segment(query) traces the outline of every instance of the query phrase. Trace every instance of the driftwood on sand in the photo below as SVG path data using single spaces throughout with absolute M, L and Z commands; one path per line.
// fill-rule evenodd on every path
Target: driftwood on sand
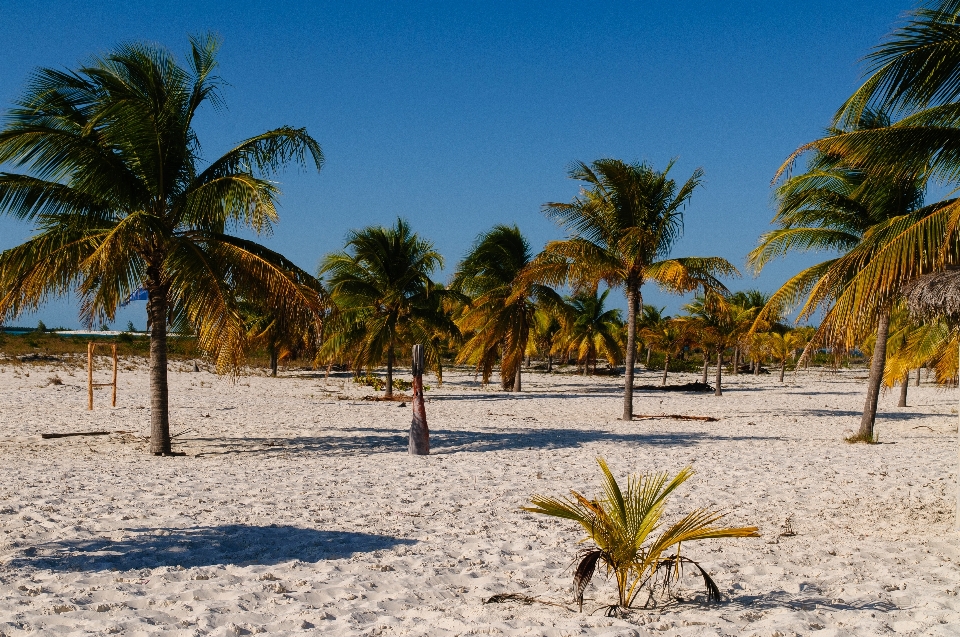
M 109 435 L 115 432 L 103 431 L 94 431 L 92 432 L 79 432 L 57 433 L 44 433 L 40 434 L 42 439 L 50 439 L 71 437 L 80 436 L 96 436 Z
M 698 416 L 675 414 L 645 415 L 640 414 L 632 416 L 634 420 L 661 419 L 669 419 L 691 421 L 714 422 L 719 421 L 719 418 L 708 416 Z

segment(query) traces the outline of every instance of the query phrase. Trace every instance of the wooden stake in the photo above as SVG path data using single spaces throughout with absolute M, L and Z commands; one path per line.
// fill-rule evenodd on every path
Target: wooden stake
M 112 406 L 116 408 L 117 392 L 117 376 L 118 368 L 117 345 L 112 343 L 112 356 L 113 360 L 112 379 Z
M 88 410 L 93 410 L 93 399 L 94 395 L 93 380 L 93 367 L 94 343 L 90 341 L 87 348 L 88 358 Z

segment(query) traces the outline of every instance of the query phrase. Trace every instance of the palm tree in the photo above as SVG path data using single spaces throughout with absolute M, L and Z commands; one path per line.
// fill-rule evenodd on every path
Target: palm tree
M 320 313 L 308 316 L 304 315 L 291 315 L 274 311 L 267 307 L 262 307 L 258 300 L 246 299 L 240 303 L 240 309 L 245 321 L 248 342 L 255 347 L 262 347 L 267 351 L 271 376 L 276 377 L 280 361 L 297 357 L 301 355 L 313 357 L 316 353 L 316 347 L 321 338 L 324 315 Z M 315 289 L 322 300 L 324 295 L 322 287 L 314 280 Z
M 398 219 L 393 227 L 372 226 L 349 232 L 344 251 L 327 255 L 322 261 L 318 276 L 326 277 L 331 302 L 337 307 L 329 323 L 329 331 L 321 349 L 322 355 L 329 358 L 348 357 L 356 370 L 386 363 L 385 397 L 391 398 L 393 394 L 393 368 L 398 349 L 417 343 L 424 345 L 428 363 L 435 366 L 440 362 L 434 338 L 438 332 L 455 332 L 452 322 L 432 296 L 444 294 L 430 279 L 430 274 L 443 265 L 442 257 L 431 244 L 414 233 L 406 221 Z
M 799 148 L 783 168 L 808 149 L 824 154 L 841 157 L 846 164 L 893 182 L 921 182 L 934 178 L 955 188 L 960 174 L 960 50 L 955 45 L 960 34 L 960 4 L 955 0 L 943 0 L 932 5 L 926 4 L 915 10 L 911 18 L 868 56 L 869 76 L 861 87 L 842 107 L 835 118 L 844 130 Z M 876 317 L 888 315 L 906 283 L 917 276 L 960 264 L 960 200 L 951 199 L 904 217 L 886 233 L 886 241 L 872 252 L 870 262 L 857 267 L 846 288 L 846 298 L 837 300 L 846 306 L 848 315 L 857 314 L 861 323 L 876 324 Z M 874 111 L 890 112 L 900 118 L 877 127 L 863 127 L 859 124 Z M 878 364 L 871 365 L 871 384 L 867 404 L 879 391 L 879 378 L 884 368 Z M 872 437 L 872 420 L 865 411 L 859 437 Z M 874 363 L 886 350 L 882 343 L 875 350 Z
M 803 343 L 800 335 L 790 332 L 783 334 L 775 332 L 767 333 L 766 344 L 767 352 L 774 358 L 772 359 L 780 364 L 780 370 L 779 381 L 783 383 L 787 361 L 795 355 L 797 351 L 803 348 Z
M 664 368 L 661 385 L 666 386 L 669 365 L 671 358 L 679 354 L 690 341 L 690 326 L 687 321 L 680 319 L 665 319 L 655 325 L 646 327 L 642 333 L 644 340 L 650 344 L 655 350 L 664 354 Z
M 653 306 L 645 303 L 641 308 L 640 316 L 637 321 L 637 338 L 641 339 L 641 344 L 646 350 L 645 367 L 649 368 L 651 349 L 648 343 L 642 340 L 641 334 L 645 328 L 653 326 L 657 324 L 661 321 L 670 318 L 666 313 L 666 308 Z M 626 332 L 626 325 L 624 325 L 624 335 Z
M 774 219 L 779 228 L 763 235 L 759 245 L 747 258 L 757 272 L 772 259 L 791 251 L 833 251 L 840 255 L 808 268 L 791 278 L 774 294 L 756 320 L 767 320 L 772 312 L 781 313 L 788 307 L 801 305 L 797 322 L 822 308 L 827 312 L 811 343 L 826 343 L 835 348 L 850 348 L 869 334 L 876 334 L 877 343 L 873 353 L 864 408 L 858 438 L 871 441 L 885 360 L 890 311 L 897 300 L 905 272 L 920 272 L 931 255 L 914 252 L 895 263 L 890 257 L 890 246 L 898 242 L 904 231 L 950 203 L 923 205 L 925 177 L 919 175 L 909 179 L 878 172 L 872 173 L 846 163 L 844 158 L 817 152 L 811 159 L 807 172 L 787 179 L 778 189 L 778 211 Z M 886 114 L 866 111 L 856 125 L 860 131 L 884 128 L 890 121 Z M 836 137 L 847 134 L 841 129 L 833 132 Z
M 597 359 L 602 355 L 612 367 L 617 365 L 622 355 L 622 342 L 620 336 L 622 322 L 619 309 L 605 309 L 604 304 L 609 293 L 609 289 L 600 294 L 594 291 L 590 294 L 582 293 L 567 300 L 562 318 L 562 326 L 557 338 L 556 350 L 575 354 L 579 364 L 583 364 L 584 376 L 589 373 L 591 362 L 595 374 Z
M 239 370 L 246 342 L 244 320 L 238 308 L 238 297 L 255 297 L 274 311 L 289 315 L 313 313 L 321 304 L 307 274 L 280 255 L 252 241 L 225 234 L 232 226 L 267 233 L 278 218 L 275 205 L 280 190 L 266 177 L 291 161 L 312 163 L 319 171 L 323 158 L 320 147 L 304 130 L 282 127 L 247 139 L 207 166 L 201 167 L 200 146 L 192 121 L 203 104 L 221 105 L 216 67 L 217 38 L 191 38 L 191 50 L 184 67 L 165 49 L 147 44 L 126 44 L 74 72 L 45 69 L 37 71 L 0 132 L 0 164 L 26 168 L 24 173 L 0 173 L 0 212 L 36 224 L 37 233 L 23 244 L 0 254 L 0 318 L 39 307 L 49 296 L 75 292 L 81 299 L 81 314 L 88 325 L 113 320 L 117 307 L 139 289 L 146 289 L 150 337 L 151 453 L 170 455 L 167 367 L 167 324 L 181 325 L 197 334 L 199 348 L 216 356 L 218 370 Z
M 469 335 L 458 356 L 458 362 L 471 362 L 482 372 L 484 384 L 488 382 L 494 366 L 499 359 L 503 389 L 521 392 L 521 368 L 535 320 L 538 303 L 562 303 L 560 297 L 550 288 L 530 281 L 525 275 L 532 258 L 529 243 L 516 226 L 497 225 L 491 230 L 480 235 L 469 252 L 459 264 L 451 285 L 452 289 L 467 296 L 470 300 L 457 323 L 462 332 Z
M 599 159 L 588 165 L 577 161 L 570 170 L 569 177 L 585 183 L 579 195 L 568 203 L 546 203 L 543 211 L 572 235 L 566 240 L 549 242 L 530 272 L 542 282 L 553 285 L 571 282 L 577 289 L 592 289 L 600 280 L 612 288 L 623 288 L 627 302 L 627 331 L 623 420 L 631 421 L 633 412 L 633 385 L 638 313 L 642 303 L 642 286 L 649 281 L 655 281 L 661 288 L 682 293 L 705 287 L 726 291 L 717 276 L 739 274 L 733 265 L 719 257 L 670 258 L 670 254 L 683 229 L 683 210 L 703 176 L 700 168 L 680 187 L 669 175 L 673 162 L 662 172 L 642 163 L 629 164 L 617 159 Z
M 531 340 L 534 347 L 534 352 L 546 358 L 547 364 L 546 371 L 551 373 L 552 369 L 554 348 L 561 326 L 555 306 L 551 305 L 547 307 L 537 307 L 534 315 L 534 319 L 531 331 Z
M 768 303 L 771 295 L 756 289 L 734 292 L 730 298 L 731 303 L 746 309 L 753 309 L 755 314 L 761 311 Z M 751 328 L 743 331 L 734 345 L 734 357 L 732 371 L 733 375 L 738 375 L 741 355 L 748 347 L 749 340 L 748 336 Z M 766 325 L 757 329 L 768 329 L 774 324 L 779 324 L 784 320 L 782 316 L 767 316 Z
M 753 373 L 755 376 L 760 374 L 762 362 L 769 352 L 768 333 L 755 331 L 748 334 L 746 341 L 746 352 L 751 362 L 753 369 Z
M 748 332 L 756 314 L 756 308 L 745 307 L 735 303 L 715 291 L 709 290 L 705 293 L 696 296 L 695 300 L 683 307 L 691 316 L 691 322 L 695 324 L 704 339 L 705 370 L 708 355 L 706 349 L 712 345 L 716 358 L 715 387 L 715 396 L 722 396 L 722 366 L 723 352 L 729 347 L 739 341 L 742 335 Z

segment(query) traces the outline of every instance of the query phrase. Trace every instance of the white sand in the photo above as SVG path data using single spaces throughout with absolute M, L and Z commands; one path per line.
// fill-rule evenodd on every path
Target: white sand
M 410 406 L 335 398 L 367 393 L 340 379 L 243 377 L 237 386 L 206 372 L 171 374 L 172 427 L 185 458 L 153 458 L 135 435 L 40 440 L 40 432 L 123 430 L 146 434 L 148 408 L 146 371 L 121 370 L 119 407 L 109 409 L 109 390 L 97 390 L 97 411 L 87 413 L 84 371 L 4 364 L 0 379 L 0 635 L 44 634 L 209 635 L 785 635 L 960 635 L 960 552 L 953 526 L 957 436 L 956 391 L 910 387 L 910 408 L 897 409 L 895 391 L 882 397 L 878 446 L 849 445 L 841 441 L 842 431 L 857 427 L 866 374 L 805 372 L 780 386 L 774 377 L 728 376 L 725 396 L 639 392 L 636 412 L 721 416 L 717 423 L 652 420 L 625 424 L 617 420 L 621 407 L 616 379 L 530 374 L 520 397 L 478 387 L 471 374 L 451 374 L 441 389 L 431 377 L 428 410 L 435 455 L 415 458 L 405 454 Z M 691 463 L 698 472 L 673 501 L 673 515 L 699 505 L 728 509 L 730 524 L 758 524 L 764 538 L 709 542 L 684 548 L 713 574 L 729 600 L 713 607 L 690 603 L 615 619 L 545 605 L 483 604 L 492 594 L 516 592 L 570 605 L 570 570 L 580 536 L 570 524 L 517 511 L 532 493 L 560 494 L 571 488 L 597 493 L 599 454 L 618 472 L 679 469 Z M 612 601 L 613 585 L 598 577 L 587 593 L 589 611 Z M 689 598 L 701 589 L 692 575 L 686 582 Z M 56 370 L 64 384 L 43 386 Z M 782 537 L 787 517 L 796 534 Z

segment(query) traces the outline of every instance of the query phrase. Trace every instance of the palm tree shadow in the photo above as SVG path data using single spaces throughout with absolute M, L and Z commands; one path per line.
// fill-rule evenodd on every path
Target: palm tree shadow
M 222 565 L 274 564 L 296 560 L 307 562 L 346 558 L 355 554 L 414 544 L 415 540 L 366 533 L 329 531 L 277 525 L 263 526 L 225 525 L 221 526 L 182 528 L 139 528 L 125 530 L 131 536 L 117 541 L 102 537 L 55 541 L 25 549 L 8 564 L 13 568 L 28 567 L 58 571 L 74 571 L 129 570 L 170 566 L 192 567 Z
M 430 436 L 432 453 L 480 452 L 525 449 L 545 450 L 567 448 L 577 448 L 590 443 L 605 442 L 652 447 L 688 447 L 711 441 L 741 441 L 782 440 L 775 436 L 716 435 L 698 431 L 663 432 L 641 431 L 634 433 L 621 433 L 599 430 L 531 426 L 530 428 L 509 428 L 481 430 L 432 430 Z M 312 452 L 333 453 L 373 453 L 406 452 L 408 444 L 408 434 L 395 429 L 376 427 L 354 427 L 347 429 L 335 430 L 326 435 L 285 438 L 186 438 L 184 442 L 193 445 L 199 443 L 201 448 L 196 455 L 213 455 L 245 453 L 275 454 Z
M 890 612 L 900 610 L 898 606 L 890 602 L 879 600 L 858 600 L 846 601 L 839 599 L 831 599 L 815 594 L 815 591 L 792 594 L 782 590 L 778 590 L 763 594 L 738 596 L 726 604 L 727 608 L 742 610 L 768 610 L 786 608 L 797 610 L 829 609 L 835 611 L 867 611 Z

